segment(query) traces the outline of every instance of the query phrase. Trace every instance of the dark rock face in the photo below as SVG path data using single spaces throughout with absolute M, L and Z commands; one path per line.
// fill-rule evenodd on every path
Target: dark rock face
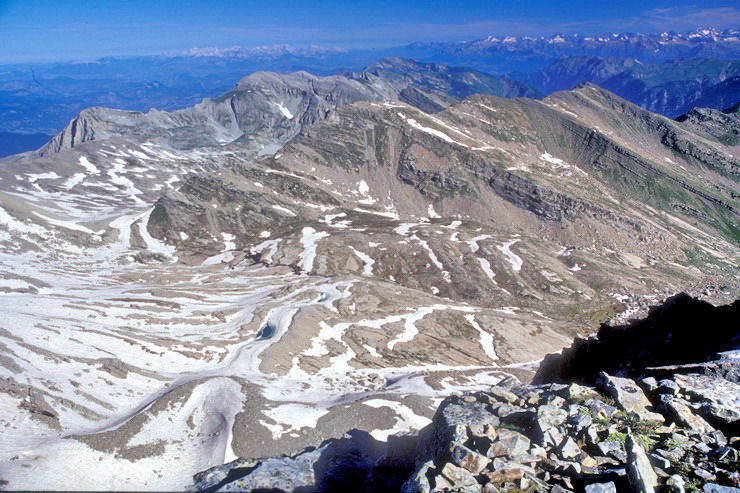
M 651 310 L 647 318 L 627 325 L 611 327 L 603 323 L 595 337 L 587 339 L 576 338 L 571 347 L 558 354 L 549 355 L 541 364 L 534 381 L 538 383 L 571 381 L 594 384 L 601 371 L 614 375 L 621 375 L 636 378 L 645 373 L 661 375 L 660 366 L 696 364 L 719 359 L 718 353 L 740 347 L 740 333 L 736 324 L 740 317 L 740 300 L 728 306 L 717 307 L 684 294 L 679 294 L 669 299 L 662 305 Z M 688 371 L 696 371 L 695 367 Z

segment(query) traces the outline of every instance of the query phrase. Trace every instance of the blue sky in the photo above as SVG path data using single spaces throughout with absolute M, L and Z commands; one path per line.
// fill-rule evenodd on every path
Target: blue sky
M 589 34 L 632 31 L 655 32 L 666 30 L 684 31 L 698 27 L 737 28 L 740 24 L 740 10 L 736 1 L 644 1 L 624 0 L 620 1 L 486 0 L 453 1 L 431 0 L 368 0 L 362 1 L 316 0 L 76 0 L 0 0 L 0 62 L 87 59 L 111 55 L 155 54 L 206 46 L 226 47 L 236 45 L 248 47 L 285 43 L 300 47 L 314 45 L 350 48 L 379 48 L 419 41 L 464 41 L 495 35 L 545 35 L 557 32 Z

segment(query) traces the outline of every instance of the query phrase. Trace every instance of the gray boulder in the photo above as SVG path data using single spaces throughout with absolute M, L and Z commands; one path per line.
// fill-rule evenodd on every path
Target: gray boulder
M 452 462 L 456 465 L 465 469 L 474 474 L 478 474 L 490 463 L 490 459 L 483 455 L 461 444 L 454 444 L 451 453 Z
M 734 424 L 740 420 L 740 385 L 724 379 L 695 374 L 683 375 L 676 374 L 673 378 L 680 388 L 682 393 L 702 402 L 702 411 L 709 420 L 724 424 Z
M 663 402 L 662 407 L 670 419 L 679 425 L 700 434 L 709 434 L 715 431 L 713 427 L 702 418 L 694 413 L 692 409 L 682 399 L 673 399 Z
M 605 393 L 616 400 L 620 408 L 627 412 L 635 414 L 643 421 L 653 421 L 662 423 L 664 419 L 662 415 L 648 410 L 651 404 L 641 389 L 636 385 L 634 381 L 629 379 L 611 376 L 601 371 L 596 383 L 597 387 Z
M 539 444 L 547 448 L 555 447 L 561 444 L 565 435 L 559 428 L 565 423 L 569 416 L 568 412 L 558 407 L 551 405 L 543 405 L 538 407 L 535 422 L 535 437 Z
M 498 439 L 492 444 L 487 453 L 488 457 L 513 456 L 526 454 L 529 450 L 531 443 L 529 439 L 522 434 L 512 430 L 504 429 L 500 429 L 498 433 Z

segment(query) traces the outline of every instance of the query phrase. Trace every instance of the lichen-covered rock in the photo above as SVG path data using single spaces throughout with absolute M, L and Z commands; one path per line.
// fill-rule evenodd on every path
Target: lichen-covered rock
M 662 423 L 664 419 L 663 415 L 647 410 L 652 406 L 642 390 L 636 385 L 634 381 L 629 379 L 611 376 L 605 372 L 601 372 L 597 380 L 596 384 L 599 389 L 616 400 L 620 408 L 630 413 L 634 413 L 643 421 L 653 421 Z
M 487 453 L 488 457 L 514 456 L 524 454 L 528 452 L 531 443 L 529 438 L 518 432 L 506 429 L 501 429 L 499 432 L 498 439 L 492 444 Z
M 455 489 L 457 491 L 461 493 L 480 493 L 482 488 L 472 473 L 466 469 L 458 467 L 450 463 L 446 463 L 441 470 L 441 475 L 451 483 Z
M 404 493 L 429 493 L 432 488 L 428 478 L 430 471 L 435 469 L 433 461 L 429 460 L 418 467 L 416 471 L 413 473 L 402 487 L 401 492 Z
M 700 434 L 708 434 L 715 431 L 713 427 L 702 418 L 694 413 L 690 407 L 683 400 L 674 398 L 667 401 L 662 404 L 668 417 L 679 425 Z
M 450 455 L 454 464 L 467 470 L 474 474 L 478 474 L 489 464 L 490 460 L 485 456 L 460 444 L 454 444 Z
M 448 459 L 451 449 L 451 445 L 458 444 L 462 445 L 469 439 L 469 429 L 474 428 L 478 434 L 487 427 L 499 425 L 499 420 L 487 408 L 485 404 L 478 402 L 464 402 L 461 398 L 454 396 L 443 401 L 426 432 L 429 436 L 424 442 L 419 458 L 424 461 L 430 459 L 436 461 Z
M 708 376 L 695 374 L 683 375 L 676 374 L 673 378 L 680 388 L 682 393 L 700 401 L 702 405 L 702 411 L 708 419 L 721 424 L 736 424 L 740 419 L 740 385 L 721 378 L 713 378 Z
M 565 423 L 568 418 L 568 412 L 553 405 L 543 405 L 538 407 L 537 412 L 535 430 L 537 437 L 538 443 L 546 448 L 558 446 L 564 438 L 564 433 L 558 428 Z
M 579 458 L 582 454 L 581 450 L 578 446 L 575 440 L 571 437 L 567 437 L 561 445 L 559 449 L 559 453 L 560 457 L 567 460 Z
M 524 475 L 525 471 L 521 468 L 507 468 L 494 471 L 486 475 L 489 482 L 496 485 L 501 484 L 507 482 L 512 482 L 520 480 Z

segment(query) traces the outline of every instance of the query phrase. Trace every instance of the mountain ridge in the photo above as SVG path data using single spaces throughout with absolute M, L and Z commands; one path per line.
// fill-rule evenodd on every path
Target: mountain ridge
M 543 355 L 570 344 L 574 334 L 616 314 L 629 319 L 642 306 L 690 286 L 714 285 L 719 296 L 735 296 L 738 259 L 737 214 L 722 205 L 737 203 L 737 144 L 714 130 L 728 114 L 690 115 L 685 123 L 652 114 L 590 83 L 540 100 L 471 95 L 434 113 L 382 96 L 400 94 L 391 84 L 370 86 L 358 80 L 261 73 L 246 79 L 237 90 L 180 113 L 129 114 L 106 110 L 86 131 L 96 138 L 47 153 L 3 160 L 0 172 L 0 303 L 7 322 L 0 332 L 0 398 L 7 411 L 0 416 L 4 439 L 2 474 L 11 489 L 60 486 L 56 469 L 71 458 L 110 472 L 70 478 L 69 488 L 183 490 L 194 473 L 234 460 L 296 453 L 357 428 L 379 440 L 429 424 L 442 398 L 455 391 L 484 391 L 512 374 L 527 381 Z M 379 100 L 351 101 L 359 92 Z

